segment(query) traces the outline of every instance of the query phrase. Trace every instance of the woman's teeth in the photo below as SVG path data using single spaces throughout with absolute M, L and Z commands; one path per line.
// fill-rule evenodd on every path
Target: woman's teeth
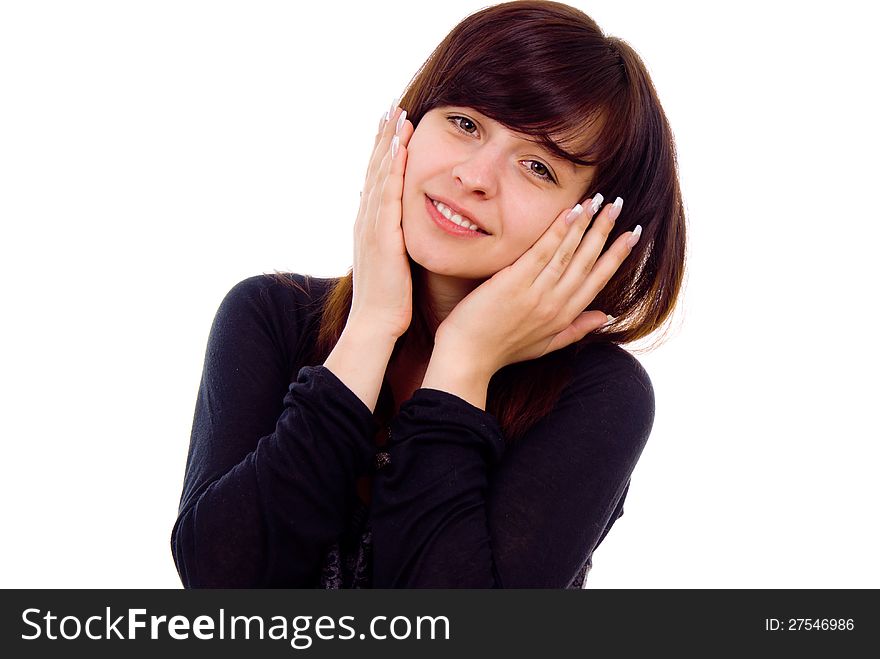
M 486 233 L 475 224 L 458 214 L 453 213 L 447 206 L 435 200 L 431 200 L 440 213 L 447 219 L 458 225 L 476 232 Z

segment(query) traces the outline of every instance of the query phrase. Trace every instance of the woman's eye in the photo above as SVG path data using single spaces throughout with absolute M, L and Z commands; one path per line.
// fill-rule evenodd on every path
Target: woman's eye
M 554 178 L 547 167 L 542 163 L 538 161 L 525 161 L 531 163 L 530 170 L 532 172 L 540 178 L 544 179 L 548 181 L 555 182 Z
M 459 116 L 450 116 L 449 119 L 459 130 L 468 134 L 473 134 L 471 127 L 475 130 L 477 125 L 471 120 L 465 117 Z

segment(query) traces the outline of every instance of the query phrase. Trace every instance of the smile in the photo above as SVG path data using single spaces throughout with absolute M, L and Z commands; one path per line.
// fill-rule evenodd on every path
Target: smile
M 450 234 L 462 237 L 467 237 L 476 238 L 491 235 L 481 229 L 467 218 L 452 212 L 446 205 L 432 199 L 426 195 L 426 207 L 430 216 L 441 229 Z

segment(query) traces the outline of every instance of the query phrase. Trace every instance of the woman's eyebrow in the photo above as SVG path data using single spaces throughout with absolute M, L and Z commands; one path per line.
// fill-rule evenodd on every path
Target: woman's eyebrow
M 542 149 L 548 159 L 566 167 L 573 176 L 577 175 L 577 168 L 574 162 L 549 151 L 545 146 Z
M 575 176 L 577 173 L 577 169 L 574 162 L 557 154 L 552 151 L 539 139 L 526 135 L 521 139 L 538 147 L 546 158 L 562 165 L 565 165 L 570 172 Z

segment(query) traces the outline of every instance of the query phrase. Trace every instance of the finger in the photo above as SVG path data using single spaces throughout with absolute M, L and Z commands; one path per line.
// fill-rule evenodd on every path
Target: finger
M 377 125 L 376 133 L 374 141 L 373 150 L 371 153 L 371 160 L 382 137 L 387 120 L 388 111 L 386 110 L 380 117 L 378 127 Z M 369 170 L 369 162 L 368 164 L 368 172 Z
M 358 215 L 354 228 L 356 237 L 363 229 L 373 230 L 375 226 L 375 213 L 378 202 L 374 199 L 377 195 L 375 189 L 378 181 L 383 181 L 381 171 L 382 163 L 387 151 L 383 146 L 394 135 L 389 129 L 389 122 L 392 117 L 397 117 L 402 113 L 398 105 L 398 98 L 391 105 L 380 117 L 373 149 L 368 163 L 363 186 L 360 192 Z M 373 198 L 373 202 L 371 206 L 371 198 Z
M 374 225 L 379 232 L 385 227 L 399 226 L 401 221 L 403 184 L 407 150 L 405 145 L 409 140 L 414 129 L 411 123 L 406 122 L 402 114 L 399 122 L 400 132 L 392 137 L 388 151 L 384 156 L 380 170 L 382 174 L 381 186 L 377 183 L 373 190 L 369 211 L 374 219 Z
M 388 111 L 386 110 L 380 117 L 379 123 L 376 130 L 376 136 L 374 142 L 374 150 L 381 137 L 384 127 L 387 122 Z
M 367 167 L 367 174 L 365 182 L 368 186 L 375 181 L 375 172 L 382 160 L 391 143 L 391 139 L 394 134 L 394 130 L 395 122 L 402 111 L 400 108 L 394 108 L 394 112 L 390 113 L 391 120 L 387 121 L 383 121 L 373 145 L 373 152 L 370 157 L 370 161 Z
M 569 326 L 559 333 L 552 339 L 545 352 L 545 354 L 564 348 L 573 343 L 580 340 L 589 333 L 602 327 L 608 322 L 609 316 L 601 311 L 592 310 L 580 314 L 575 318 Z
M 392 118 L 383 128 L 373 152 L 362 192 L 362 207 L 369 204 L 369 196 L 381 192 L 381 187 L 387 174 L 387 169 L 383 170 L 383 166 L 396 130 L 399 125 L 402 133 L 407 124 L 411 129 L 413 125 L 405 120 L 406 111 L 396 108 L 394 113 L 389 114 Z
M 561 212 L 533 245 L 509 267 L 516 272 L 532 285 L 553 257 L 561 241 L 567 232 L 568 227 L 565 223 L 565 217 L 574 209 L 566 208 Z
M 390 149 L 387 149 L 378 165 L 376 173 L 379 178 L 379 182 L 374 182 L 370 187 L 366 195 L 366 203 L 365 215 L 367 224 L 374 232 L 377 225 L 377 217 L 381 201 L 381 197 L 382 183 L 387 175 L 391 162 Z
M 576 310 L 585 308 L 595 299 L 598 294 L 607 284 L 633 250 L 628 241 L 635 232 L 631 231 L 623 234 L 616 239 L 608 249 L 596 262 L 571 299 L 572 308 Z
M 374 148 L 367 169 L 364 186 L 365 190 L 375 184 L 376 178 L 376 170 L 380 164 L 389 146 L 395 131 L 396 123 L 403 111 L 400 107 L 395 107 L 393 112 L 389 113 L 390 119 L 386 122 L 382 122 L 379 128 L 379 131 L 374 142 Z
M 592 220 L 603 199 L 602 195 L 597 193 L 590 202 L 576 205 L 569 215 L 574 215 L 573 219 L 565 218 L 566 230 L 552 257 L 536 278 L 534 284 L 547 287 L 555 285 L 564 279 L 570 264 L 582 241 L 586 229 Z M 565 292 L 561 290 L 561 294 L 565 296 Z
M 374 150 L 382 136 L 384 128 L 392 118 L 398 111 L 398 107 L 400 98 L 396 98 L 392 103 L 390 107 L 384 111 L 380 118 L 375 141 L 374 142 Z
M 405 168 L 406 147 L 398 142 L 395 146 L 394 142 L 392 148 L 397 153 L 393 154 L 389 153 L 390 163 L 388 174 L 382 187 L 379 210 L 377 217 L 377 230 L 382 231 L 387 227 L 400 227 L 402 218 L 402 204 L 403 176 Z M 397 135 L 393 141 L 400 140 Z
M 570 295 L 580 286 L 591 271 L 600 255 L 615 225 L 617 219 L 622 209 L 623 201 L 619 196 L 612 205 L 606 205 L 602 210 L 593 220 L 592 225 L 573 254 L 569 268 L 559 281 L 559 287 Z

